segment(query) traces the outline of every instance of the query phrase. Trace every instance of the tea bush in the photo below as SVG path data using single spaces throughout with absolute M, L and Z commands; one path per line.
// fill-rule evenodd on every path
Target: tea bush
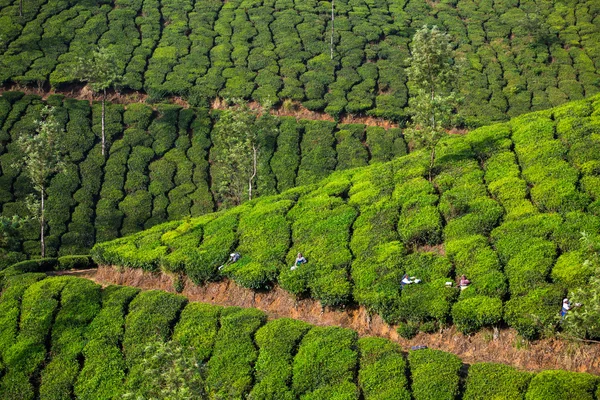
M 469 400 L 497 398 L 501 398 L 509 400 L 524 400 L 528 385 L 534 375 L 527 372 L 519 371 L 509 366 L 501 364 L 485 363 L 474 363 L 469 368 L 464 396 L 464 400 Z

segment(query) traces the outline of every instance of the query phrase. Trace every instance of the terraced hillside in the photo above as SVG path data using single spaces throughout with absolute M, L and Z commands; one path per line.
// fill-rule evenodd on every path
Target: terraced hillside
M 197 106 L 217 97 L 236 97 L 260 101 L 295 100 L 311 110 L 323 110 L 333 116 L 348 113 L 398 119 L 405 118 L 408 93 L 405 70 L 411 36 L 424 24 L 436 24 L 450 32 L 466 62 L 459 82 L 466 101 L 463 113 L 467 125 L 478 125 L 550 107 L 598 93 L 600 84 L 600 6 L 596 0 L 547 1 L 543 0 L 503 1 L 448 0 L 433 2 L 418 0 L 338 0 L 335 4 L 335 27 L 330 20 L 331 2 L 307 0 L 230 1 L 152 0 L 104 0 L 100 1 L 36 0 L 24 2 L 23 16 L 19 16 L 19 0 L 3 0 L 0 4 L 0 83 L 61 87 L 74 81 L 72 65 L 97 45 L 112 52 L 124 77 L 123 87 L 133 90 L 145 90 L 153 100 L 169 95 L 184 95 Z M 334 31 L 333 59 L 329 45 L 332 27 Z
M 33 190 L 29 179 L 15 163 L 22 155 L 15 141 L 21 134 L 34 131 L 43 105 L 53 106 L 64 129 L 68 150 L 66 172 L 53 177 L 48 188 L 48 255 L 86 254 L 96 241 L 110 240 L 170 220 L 199 215 L 216 210 L 223 199 L 214 194 L 221 183 L 222 167 L 212 162 L 212 151 L 223 151 L 222 145 L 211 140 L 213 126 L 218 119 L 218 113 L 166 104 L 159 104 L 152 107 L 142 104 L 107 104 L 106 116 L 107 158 L 101 156 L 101 106 L 56 95 L 42 101 L 38 96 L 6 91 L 0 98 L 0 209 L 2 216 L 28 215 L 25 199 Z M 315 183 L 334 171 L 389 160 L 406 153 L 406 146 L 400 130 L 355 124 L 337 125 L 333 122 L 302 120 L 283 116 L 276 121 L 278 129 L 273 136 L 262 138 L 260 161 L 256 192 L 260 195 L 275 194 L 299 184 Z M 23 231 L 23 247 L 15 250 L 31 255 L 39 254 L 39 227 L 33 222 Z
M 416 151 L 387 163 L 336 172 L 318 184 L 300 186 L 275 196 L 263 197 L 226 211 L 155 226 L 149 230 L 94 246 L 93 253 L 97 263 L 187 274 L 196 284 L 226 276 L 243 286 L 264 291 L 276 283 L 297 296 L 311 295 L 327 307 L 357 302 L 392 323 L 400 323 L 400 331 L 408 335 L 418 329 L 430 332 L 451 319 L 464 333 L 504 321 L 526 338 L 534 338 L 542 331 L 554 330 L 562 299 L 568 291 L 585 286 L 594 273 L 594 264 L 583 263 L 588 256 L 580 238 L 583 230 L 593 238 L 600 234 L 600 96 L 545 111 L 528 114 L 504 123 L 477 129 L 464 136 L 447 136 L 439 146 L 433 182 L 426 180 L 429 153 Z M 445 285 L 464 273 L 473 282 L 463 291 Z M 423 280 L 401 290 L 400 279 L 405 273 Z M 307 257 L 308 263 L 291 272 L 290 267 L 299 251 Z M 241 260 L 218 271 L 234 249 L 242 254 Z
M 184 383 L 197 390 L 193 393 L 181 391 L 176 394 L 202 399 L 369 399 L 398 399 L 481 400 L 490 398 L 540 400 L 571 399 L 596 400 L 600 398 L 599 377 L 587 374 L 555 370 L 535 373 L 518 370 L 502 364 L 477 363 L 467 366 L 455 355 L 435 350 L 417 350 L 404 353 L 398 345 L 385 339 L 369 337 L 358 338 L 355 331 L 336 327 L 317 327 L 292 319 L 267 320 L 266 315 L 257 309 L 226 308 L 199 303 L 188 303 L 184 297 L 159 291 L 142 292 L 132 287 L 110 286 L 104 288 L 90 281 L 72 277 L 47 278 L 44 274 L 11 275 L 3 272 L 0 307 L 0 398 L 7 400 L 21 400 L 69 398 L 88 399 L 121 399 L 125 393 L 144 396 L 155 393 L 156 380 L 165 384 L 161 390 L 183 387 L 181 381 L 169 381 L 161 374 L 170 366 L 152 364 L 152 357 L 161 353 L 161 360 L 173 360 L 156 349 L 184 349 L 186 357 L 198 362 L 200 368 L 194 368 Z M 156 369 L 144 370 L 148 364 Z

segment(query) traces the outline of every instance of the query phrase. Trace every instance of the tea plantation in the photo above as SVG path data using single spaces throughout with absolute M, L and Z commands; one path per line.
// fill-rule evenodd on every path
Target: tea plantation
M 226 308 L 200 303 L 188 303 L 184 297 L 160 291 L 141 292 L 132 287 L 110 286 L 104 288 L 90 281 L 72 277 L 47 278 L 44 273 L 10 274 L 5 271 L 2 275 L 2 293 L 0 305 L 0 397 L 5 400 L 62 399 L 122 399 L 124 394 L 144 396 L 151 389 L 153 376 L 143 372 L 143 367 L 157 345 L 180 346 L 199 363 L 193 377 L 200 387 L 193 398 L 220 399 L 391 399 L 442 400 L 465 399 L 550 400 L 569 399 L 596 400 L 600 397 L 599 378 L 593 375 L 556 370 L 533 373 L 521 371 L 502 364 L 476 363 L 465 368 L 457 356 L 437 350 L 417 350 L 404 353 L 398 345 L 382 338 L 358 337 L 355 331 L 336 327 L 317 327 L 291 319 L 267 320 L 266 315 L 257 309 Z
M 292 188 L 277 195 L 262 197 L 231 209 L 159 225 L 139 233 L 95 245 L 92 251 L 96 263 L 186 274 L 197 284 L 227 276 L 242 286 L 258 290 L 270 289 L 276 283 L 296 296 L 312 296 L 326 306 L 341 306 L 355 301 L 392 323 L 400 323 L 400 333 L 409 337 L 417 331 L 435 331 L 439 325 L 452 321 L 465 334 L 503 321 L 529 339 L 555 327 L 561 303 L 567 292 L 585 286 L 594 273 L 594 265 L 584 262 L 587 258 L 580 232 L 596 237 L 600 234 L 600 97 L 595 97 L 545 111 L 528 114 L 505 123 L 479 128 L 464 136 L 447 136 L 438 147 L 433 183 L 426 179 L 430 153 L 418 150 L 389 162 L 336 172 L 319 183 Z M 465 291 L 446 284 L 464 273 L 472 283 Z M 243 256 L 240 261 L 218 270 L 234 249 Z M 400 281 L 405 273 L 423 281 L 401 289 Z M 299 251 L 309 260 L 295 271 L 290 269 Z
M 408 94 L 405 71 L 410 39 L 416 30 L 426 24 L 439 26 L 450 33 L 464 62 L 464 71 L 459 82 L 466 101 L 463 113 L 465 123 L 471 127 L 554 106 L 598 93 L 600 84 L 600 4 L 595 0 L 548 1 L 544 0 L 504 1 L 448 0 L 429 2 L 418 0 L 339 0 L 335 2 L 334 44 L 331 58 L 331 3 L 324 1 L 266 0 L 199 1 L 183 0 L 103 0 L 99 1 L 35 0 L 23 2 L 23 15 L 19 16 L 19 0 L 1 0 L 0 5 L 0 84 L 14 83 L 40 87 L 65 87 L 76 79 L 71 67 L 97 45 L 114 53 L 124 89 L 145 91 L 154 101 L 169 95 L 182 95 L 196 105 L 205 105 L 216 97 L 282 102 L 287 99 L 300 102 L 310 110 L 321 110 L 333 116 L 349 113 L 396 119 L 405 119 Z
M 42 102 L 39 97 L 18 92 L 5 92 L 0 98 L 0 208 L 2 216 L 28 215 L 25 200 L 28 194 L 34 193 L 30 180 L 15 163 L 23 156 L 15 142 L 21 133 L 34 131 L 43 105 L 53 105 L 65 131 L 65 141 L 68 149 L 66 171 L 53 177 L 48 188 L 48 222 L 47 255 L 87 254 L 94 243 L 117 238 L 169 220 L 201 215 L 216 210 L 220 199 L 212 196 L 220 182 L 216 177 L 221 175 L 219 166 L 212 164 L 209 149 L 219 146 L 211 140 L 212 126 L 219 117 L 216 111 L 210 117 L 206 110 L 160 104 L 153 107 L 142 104 L 107 104 L 106 116 L 107 157 L 102 157 L 100 143 L 101 121 L 101 106 L 55 95 Z M 390 160 L 407 152 L 400 128 L 386 130 L 381 127 L 306 120 L 284 117 L 279 120 L 278 136 L 265 139 L 261 151 L 261 161 L 256 190 L 259 195 L 277 194 L 298 184 L 316 183 L 334 171 Z M 31 255 L 39 254 L 39 225 L 31 222 L 22 233 L 22 246 L 11 250 Z M 21 259 L 15 254 L 0 261 L 1 267 Z

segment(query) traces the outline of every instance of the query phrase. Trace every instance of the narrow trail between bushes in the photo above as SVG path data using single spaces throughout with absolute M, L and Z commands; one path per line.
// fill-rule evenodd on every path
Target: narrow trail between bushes
M 252 307 L 262 310 L 272 319 L 285 317 L 297 319 L 319 326 L 338 326 L 355 330 L 361 336 L 377 336 L 389 339 L 398 343 L 406 350 L 415 345 L 423 345 L 455 354 L 467 364 L 478 362 L 493 362 L 507 364 L 521 369 L 535 371 L 551 369 L 561 369 L 579 372 L 586 372 L 600 375 L 600 345 L 570 342 L 556 339 L 546 339 L 530 342 L 521 341 L 513 329 L 485 330 L 471 336 L 464 336 L 453 327 L 431 334 L 419 333 L 415 338 L 408 340 L 399 337 L 394 327 L 387 324 L 376 314 L 370 319 L 365 307 L 348 307 L 344 309 L 322 309 L 319 302 L 311 299 L 296 301 L 293 296 L 277 286 L 269 292 L 257 292 L 243 288 L 228 280 L 197 286 L 187 279 L 182 294 L 190 300 L 224 306 Z M 156 289 L 175 293 L 173 277 L 163 273 L 150 273 L 135 269 L 120 270 L 109 266 L 102 266 L 97 269 L 57 272 L 52 275 L 71 275 L 90 279 L 104 286 L 115 284 L 138 287 L 145 290 Z
M 101 96 L 93 94 L 87 87 L 82 84 L 73 84 L 63 89 L 36 89 L 31 87 L 19 85 L 8 85 L 0 88 L 0 95 L 7 91 L 20 91 L 26 94 L 37 95 L 46 100 L 50 95 L 59 94 L 69 98 L 74 98 L 79 100 L 96 101 L 101 101 Z M 273 108 L 272 114 L 282 117 L 287 116 L 294 117 L 298 119 L 335 121 L 332 116 L 323 112 L 310 111 L 304 107 L 298 102 L 293 102 L 289 108 L 285 108 L 281 106 Z M 118 104 L 144 103 L 153 104 L 148 102 L 148 96 L 146 93 L 137 91 L 124 91 L 120 93 L 111 90 L 107 92 L 107 101 Z M 344 115 L 340 118 L 339 123 L 344 124 L 363 124 L 367 126 L 379 126 L 386 129 L 398 127 L 398 124 L 385 119 L 366 116 Z M 177 96 L 168 96 L 158 103 L 166 103 L 175 104 L 185 108 L 190 108 L 189 104 L 184 98 Z M 211 102 L 211 109 L 219 110 L 223 110 L 228 108 L 227 104 L 220 99 L 216 99 Z M 249 102 L 249 107 L 255 109 L 261 107 L 257 102 Z M 460 130 L 456 130 L 451 133 L 465 133 Z

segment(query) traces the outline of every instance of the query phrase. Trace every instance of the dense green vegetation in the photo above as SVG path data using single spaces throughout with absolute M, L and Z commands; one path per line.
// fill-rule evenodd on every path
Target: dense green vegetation
M 181 296 L 157 291 L 140 292 L 130 287 L 110 286 L 103 289 L 92 282 L 78 278 L 45 278 L 45 274 L 27 274 L 11 275 L 0 273 L 3 292 L 0 300 L 3 322 L 0 333 L 0 396 L 7 400 L 28 400 L 38 398 L 121 399 L 124 393 L 146 394 L 153 383 L 139 367 L 154 355 L 159 361 L 169 358 L 153 349 L 180 349 L 176 354 L 195 355 L 199 363 L 195 373 L 195 387 L 202 386 L 195 398 L 218 399 L 351 399 L 459 399 L 564 399 L 580 398 L 594 400 L 600 378 L 587 374 L 562 371 L 523 372 L 502 364 L 474 363 L 466 368 L 456 356 L 436 350 L 416 350 L 406 353 L 396 344 L 386 339 L 369 337 L 358 339 L 355 331 L 334 327 L 317 327 L 291 319 L 267 320 L 265 314 L 256 309 L 224 308 L 198 303 L 186 304 Z M 181 388 L 187 383 L 177 382 L 177 377 L 182 371 L 169 370 L 174 380 L 167 383 L 169 389 Z M 463 385 L 459 385 L 460 377 L 466 378 Z M 27 353 L 30 357 L 16 358 Z M 82 363 L 72 361 L 81 357 Z
M 226 175 L 224 167 L 209 163 L 209 148 L 215 145 L 210 138 L 214 123 L 219 117 L 218 112 L 211 116 L 203 109 L 186 109 L 172 105 L 158 105 L 153 108 L 143 104 L 106 104 L 107 157 L 101 156 L 101 105 L 51 95 L 45 103 L 39 97 L 15 92 L 5 92 L 0 98 L 0 204 L 1 214 L 10 217 L 14 215 L 30 216 L 25 201 L 27 195 L 34 192 L 26 173 L 14 165 L 22 155 L 15 141 L 24 132 L 33 132 L 40 111 L 45 104 L 53 106 L 60 124 L 65 130 L 65 145 L 68 150 L 65 171 L 52 177 L 47 190 L 46 218 L 47 222 L 46 252 L 48 256 L 86 254 L 94 243 L 117 238 L 171 220 L 200 215 L 213 211 L 225 200 L 216 194 Z M 254 191 L 257 195 L 278 193 L 299 184 L 315 183 L 333 171 L 378 161 L 388 161 L 395 157 L 406 154 L 406 145 L 398 129 L 377 129 L 377 133 L 363 125 L 345 125 L 322 121 L 298 120 L 286 117 L 276 121 L 279 125 L 276 136 L 262 144 L 258 184 Z M 39 255 L 39 226 L 30 221 L 21 232 L 22 238 L 11 245 L 12 255 L 0 257 L 0 268 L 22 260 L 18 254 Z M 392 141 L 396 144 L 391 148 L 384 143 Z
M 408 337 L 421 330 L 430 332 L 452 320 L 464 334 L 504 321 L 528 339 L 556 329 L 562 299 L 569 291 L 586 286 L 596 267 L 591 263 L 586 264 L 580 232 L 596 237 L 600 234 L 600 195 L 598 191 L 600 154 L 600 100 L 598 96 L 545 111 L 524 115 L 508 122 L 480 128 L 464 136 L 447 136 L 439 145 L 432 183 L 427 180 L 429 153 L 421 149 L 387 163 L 336 172 L 318 184 L 297 187 L 275 196 L 262 197 L 235 208 L 179 222 L 170 222 L 140 233 L 96 245 L 92 254 L 98 263 L 144 269 L 186 272 L 196 284 L 228 275 L 242 286 L 265 290 L 278 281 L 282 287 L 297 296 L 312 296 L 326 306 L 338 306 L 354 301 L 381 315 L 387 322 L 400 324 L 399 333 Z M 445 284 L 464 274 L 473 282 L 465 291 Z M 242 254 L 242 260 L 219 271 L 219 267 L 235 249 Z M 299 251 L 307 257 L 308 263 L 293 271 L 289 269 Z M 400 280 L 405 273 L 423 281 L 401 289 Z
M 408 97 L 406 70 L 410 39 L 415 30 L 426 24 L 436 24 L 451 35 L 459 53 L 464 57 L 465 69 L 458 82 L 466 100 L 463 115 L 467 124 L 478 124 L 547 108 L 595 94 L 599 91 L 600 39 L 599 5 L 596 0 L 572 0 L 567 2 L 450 0 L 430 3 L 419 0 L 380 1 L 340 0 L 335 3 L 334 59 L 330 58 L 330 3 L 325 1 L 246 0 L 193 2 L 189 0 L 162 2 L 158 0 L 121 0 L 77 3 L 54 0 L 46 2 L 37 0 L 25 4 L 23 17 L 18 16 L 18 2 L 3 1 L 0 11 L 0 84 L 11 82 L 29 85 L 61 87 L 75 80 L 74 65 L 96 44 L 112 52 L 125 88 L 146 91 L 153 100 L 169 95 L 183 95 L 197 106 L 217 97 L 280 101 L 287 99 L 298 101 L 311 110 L 323 110 L 334 117 L 342 113 L 365 114 L 388 118 L 405 118 Z

